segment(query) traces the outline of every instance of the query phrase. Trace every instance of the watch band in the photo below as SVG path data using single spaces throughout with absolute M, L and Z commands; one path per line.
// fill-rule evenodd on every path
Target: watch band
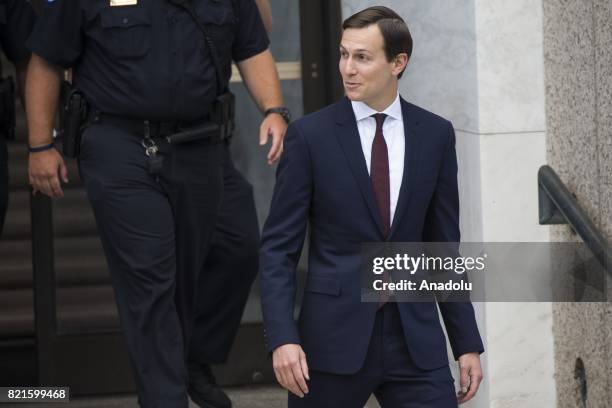
M 266 116 L 272 113 L 276 113 L 282 116 L 288 125 L 289 124 L 291 120 L 291 114 L 289 109 L 285 107 L 273 107 L 268 109 L 264 112 L 264 116 Z
M 45 145 L 36 147 L 32 147 L 28 146 L 28 151 L 31 153 L 36 153 L 45 151 L 53 149 L 55 147 L 54 143 L 52 143 Z

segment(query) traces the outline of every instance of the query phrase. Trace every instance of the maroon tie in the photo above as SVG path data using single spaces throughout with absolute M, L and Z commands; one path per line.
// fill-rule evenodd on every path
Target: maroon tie
M 389 169 L 388 149 L 383 134 L 383 124 L 387 115 L 380 113 L 372 115 L 376 121 L 376 132 L 372 146 L 371 157 L 371 167 L 370 174 L 372 183 L 383 225 L 385 240 L 388 236 L 390 231 L 390 192 Z
M 382 130 L 384 121 L 387 115 L 380 113 L 372 115 L 376 121 L 376 130 L 371 153 L 371 162 L 370 175 L 379 210 L 383 224 L 384 236 L 387 240 L 390 230 L 390 189 L 389 166 L 388 151 Z M 378 308 L 382 307 L 389 301 L 390 295 L 389 291 L 382 291 L 379 301 Z M 383 282 L 390 282 L 389 272 L 385 271 L 383 275 Z

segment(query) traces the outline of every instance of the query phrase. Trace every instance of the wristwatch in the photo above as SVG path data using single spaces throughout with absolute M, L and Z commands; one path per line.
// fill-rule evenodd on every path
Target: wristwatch
M 266 116 L 272 113 L 276 113 L 282 116 L 288 125 L 289 124 L 291 120 L 291 113 L 289 109 L 285 107 L 273 107 L 268 109 L 264 112 L 264 116 Z

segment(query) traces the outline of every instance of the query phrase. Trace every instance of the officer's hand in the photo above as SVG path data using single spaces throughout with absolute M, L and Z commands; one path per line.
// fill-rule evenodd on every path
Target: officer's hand
M 270 165 L 278 161 L 282 153 L 283 147 L 283 141 L 287 127 L 287 124 L 281 115 L 276 113 L 271 113 L 264 118 L 260 127 L 260 145 L 264 145 L 268 143 L 269 136 L 272 136 L 272 145 L 267 157 L 268 163 Z
M 306 356 L 301 346 L 297 344 L 286 344 L 276 348 L 273 352 L 273 366 L 277 381 L 283 387 L 301 398 L 308 392 L 308 387 L 305 380 L 309 380 L 308 368 L 306 360 Z
M 63 183 L 68 183 L 68 174 L 66 166 L 62 157 L 57 150 L 55 148 L 41 152 L 30 153 L 28 166 L 29 176 L 29 181 L 33 188 L 34 195 L 38 191 L 52 198 L 56 198 L 63 197 L 63 193 L 60 182 L 60 175 Z

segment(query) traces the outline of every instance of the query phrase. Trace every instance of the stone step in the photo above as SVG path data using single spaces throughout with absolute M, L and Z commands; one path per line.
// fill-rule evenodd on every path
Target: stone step
M 110 282 L 108 270 L 99 238 L 95 237 L 81 237 L 56 238 L 54 245 L 56 280 L 58 286 L 63 287 L 82 285 L 92 285 L 105 284 Z M 20 240 L 16 241 L 0 242 L 0 290 L 7 289 L 16 289 L 32 287 L 33 279 L 32 267 L 31 244 L 29 240 Z
M 98 235 L 93 214 L 85 192 L 80 188 L 70 188 L 64 190 L 64 197 L 53 201 L 53 221 L 54 233 L 55 237 L 78 236 L 87 236 Z M 30 191 L 25 189 L 10 192 L 9 203 L 2 239 L 4 241 L 18 240 L 28 238 L 31 234 Z
M 58 289 L 56 294 L 57 314 L 57 323 L 58 331 L 65 333 L 89 333 L 119 330 L 119 322 L 112 287 L 108 285 L 99 285 L 97 286 L 83 286 Z M 7 313 L 0 313 L 0 338 L 23 337 L 34 336 L 34 316 L 33 289 L 12 289 L 10 290 L 0 290 L 0 310 L 11 312 Z

